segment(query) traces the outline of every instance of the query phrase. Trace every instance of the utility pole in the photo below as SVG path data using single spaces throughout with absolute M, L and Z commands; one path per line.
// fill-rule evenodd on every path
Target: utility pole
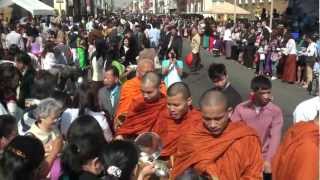
M 272 28 L 272 27 L 273 23 L 272 25 L 273 19 L 273 14 L 274 4 L 274 0 L 271 0 L 271 4 L 270 15 L 270 22 L 269 26 L 271 30 Z
M 238 0 L 234 0 L 234 18 L 233 22 L 234 20 L 234 25 L 236 25 L 236 14 L 237 16 L 236 10 L 237 2 L 236 1 Z

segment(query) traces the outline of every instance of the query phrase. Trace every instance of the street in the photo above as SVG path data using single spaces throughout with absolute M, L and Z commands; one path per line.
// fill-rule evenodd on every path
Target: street
M 243 101 L 247 99 L 250 92 L 250 83 L 251 79 L 255 76 L 254 70 L 250 70 L 238 63 L 233 60 L 227 60 L 224 56 L 218 57 L 209 56 L 209 54 L 202 48 L 201 55 L 203 68 L 195 74 L 190 74 L 188 67 L 183 68 L 186 73 L 186 78 L 183 80 L 189 85 L 192 92 L 193 100 L 193 105 L 198 106 L 199 99 L 203 92 L 213 86 L 207 74 L 208 67 L 212 62 L 221 63 L 225 63 L 231 83 L 236 90 L 242 95 Z M 283 112 L 284 120 L 283 133 L 291 126 L 293 122 L 292 118 L 292 114 L 297 104 L 302 101 L 311 97 L 306 90 L 293 84 L 289 84 L 281 82 L 281 80 L 272 81 L 272 93 L 274 97 L 274 103 L 280 106 Z M 183 48 L 183 59 L 190 51 L 190 46 L 188 40 L 184 40 Z

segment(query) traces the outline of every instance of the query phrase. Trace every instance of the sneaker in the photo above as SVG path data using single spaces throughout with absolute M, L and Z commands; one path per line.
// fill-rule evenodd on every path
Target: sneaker
M 274 76 L 273 77 L 272 75 L 271 80 L 276 80 L 278 78 Z

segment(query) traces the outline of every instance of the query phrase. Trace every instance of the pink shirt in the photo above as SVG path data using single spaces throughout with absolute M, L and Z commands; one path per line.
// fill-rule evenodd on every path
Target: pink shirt
M 280 108 L 274 104 L 270 102 L 265 106 L 258 109 L 249 101 L 245 101 L 237 106 L 231 118 L 232 122 L 241 121 L 241 120 L 247 123 L 250 127 L 254 128 L 259 136 L 263 146 L 262 150 L 264 160 L 271 163 L 272 158 L 276 151 L 280 142 L 281 138 L 283 122 L 283 116 L 282 112 Z

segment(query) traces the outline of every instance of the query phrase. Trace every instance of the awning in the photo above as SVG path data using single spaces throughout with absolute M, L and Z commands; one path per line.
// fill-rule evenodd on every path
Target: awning
M 250 13 L 250 12 L 244 9 L 239 7 L 240 6 L 236 6 L 236 8 L 234 8 L 234 5 L 230 3 L 223 1 L 225 2 L 216 2 L 212 3 L 211 10 L 205 12 L 203 13 L 214 14 L 234 14 L 234 11 L 236 14 L 243 15 L 249 15 Z
M 15 4 L 23 8 L 28 11 L 33 15 L 55 15 L 55 12 L 53 8 L 38 0 L 1 0 L 0 3 L 0 8 L 5 8 L 12 5 L 13 4 Z

